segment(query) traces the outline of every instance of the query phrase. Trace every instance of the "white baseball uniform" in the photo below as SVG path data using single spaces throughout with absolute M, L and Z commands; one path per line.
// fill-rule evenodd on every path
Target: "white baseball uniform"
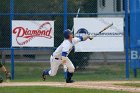
M 67 58 L 68 55 L 74 47 L 75 45 L 76 44 L 81 41 L 81 39 L 76 37 L 72 39 L 72 42 L 68 40 L 64 40 L 59 47 L 58 47 L 50 58 L 51 70 L 49 72 L 50 77 L 51 76 L 55 76 L 57 73 L 58 67 L 59 69 L 60 64 L 62 64 L 62 54 L 64 51 L 67 55 L 66 56 L 66 61 L 65 65 L 67 66 L 69 72 L 73 73 L 75 69 L 74 65 L 72 63 L 68 57 Z

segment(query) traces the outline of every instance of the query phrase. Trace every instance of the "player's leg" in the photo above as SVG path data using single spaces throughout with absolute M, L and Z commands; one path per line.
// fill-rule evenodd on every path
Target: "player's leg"
M 57 60 L 51 56 L 50 58 L 50 62 L 51 68 L 43 71 L 42 76 L 43 80 L 47 79 L 46 78 L 46 75 L 53 76 L 55 76 L 56 75 L 60 64 L 61 64 L 61 60 Z
M 57 73 L 59 66 L 61 63 L 61 62 L 57 60 L 53 60 L 52 62 L 51 60 L 51 68 L 47 70 L 45 70 L 46 75 L 55 76 Z
M 75 68 L 74 66 L 68 57 L 67 56 L 67 60 L 66 65 L 68 69 L 67 73 L 66 82 L 67 83 L 73 83 L 74 81 L 73 82 L 72 78 Z

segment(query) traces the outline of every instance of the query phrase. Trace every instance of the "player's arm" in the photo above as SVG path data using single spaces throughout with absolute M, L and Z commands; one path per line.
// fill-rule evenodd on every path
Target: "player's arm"
M 84 35 L 79 37 L 81 41 L 85 41 L 90 37 L 88 35 Z
M 92 40 L 93 39 L 93 35 L 85 35 L 78 37 L 82 40 L 80 41 L 86 41 L 88 39 Z
M 91 35 L 84 35 L 82 36 L 81 36 L 73 38 L 73 40 L 74 44 L 75 44 L 82 41 L 86 41 L 88 39 L 92 40 L 93 38 L 93 36 Z

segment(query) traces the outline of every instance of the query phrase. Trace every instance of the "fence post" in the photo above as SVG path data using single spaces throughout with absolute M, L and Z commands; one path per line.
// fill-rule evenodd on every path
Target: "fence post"
M 12 21 L 14 17 L 14 0 L 10 0 L 10 23 L 11 37 L 11 49 L 10 47 L 11 53 L 11 79 L 14 80 L 14 48 L 12 46 Z
M 125 0 L 125 47 L 126 61 L 126 79 L 129 79 L 129 47 L 128 34 L 128 0 Z
M 64 30 L 68 29 L 67 28 L 67 5 L 68 1 L 66 0 L 64 0 Z
M 64 32 L 67 28 L 67 6 L 68 0 L 64 0 Z M 64 64 L 63 68 L 64 66 L 64 77 L 66 80 L 67 74 L 67 68 Z

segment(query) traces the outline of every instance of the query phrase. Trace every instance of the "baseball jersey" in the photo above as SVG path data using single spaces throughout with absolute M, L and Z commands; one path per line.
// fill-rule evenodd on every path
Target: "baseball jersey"
M 74 47 L 75 45 L 76 44 L 81 41 L 81 39 L 76 37 L 72 39 L 72 42 L 68 40 L 67 39 L 63 41 L 59 47 L 57 48 L 53 54 L 53 56 L 57 58 L 61 58 L 62 56 L 63 51 L 64 52 L 68 54 L 65 56 L 69 56 L 68 55 Z

